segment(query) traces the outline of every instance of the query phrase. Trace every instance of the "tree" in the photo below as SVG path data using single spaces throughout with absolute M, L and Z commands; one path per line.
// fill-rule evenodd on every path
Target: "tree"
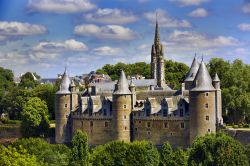
M 7 148 L 2 145 L 0 145 L 0 166 L 32 166 L 43 165 L 42 163 L 38 163 L 35 156 L 28 154 L 26 150 L 20 147 L 19 151 L 17 151 L 17 149 L 10 146 L 8 147 Z
M 77 130 L 74 135 L 72 141 L 72 148 L 70 156 L 70 165 L 77 166 L 85 166 L 89 165 L 89 156 L 88 145 L 88 141 L 87 134 L 78 130 Z
M 46 103 L 39 98 L 37 97 L 32 97 L 28 99 L 28 100 L 24 105 L 23 107 L 22 116 L 21 131 L 24 137 L 41 136 L 43 136 L 47 134 L 49 129 L 49 120 L 48 109 Z
M 92 150 L 90 163 L 93 165 L 98 166 L 125 166 L 129 165 L 133 166 L 150 165 L 158 165 L 159 163 L 159 154 L 157 150 L 153 144 L 149 142 L 145 141 L 138 141 L 131 143 L 127 143 L 119 141 L 114 141 L 116 142 L 111 142 L 106 144 L 102 146 L 97 147 Z
M 29 72 L 26 72 L 23 76 L 22 74 L 21 80 L 19 84 L 19 87 L 29 88 L 33 88 L 38 85 L 37 79 L 36 81 L 34 78 L 34 76 L 39 78 L 41 77 L 37 75 L 37 74 Z
M 197 165 L 210 166 L 216 165 L 223 166 L 228 166 L 226 165 L 235 166 L 242 165 L 247 166 L 249 165 L 247 155 L 246 157 L 245 151 L 243 147 L 240 143 L 229 136 L 226 135 L 222 133 L 218 133 L 216 134 L 209 134 L 203 137 L 200 137 L 195 140 L 190 149 L 190 152 L 188 160 L 188 164 L 190 165 L 199 166 Z
M 162 146 L 160 150 L 160 157 L 161 155 L 160 162 L 160 166 L 177 166 L 181 165 L 183 166 L 187 166 L 187 161 L 188 157 L 185 151 L 182 150 L 184 149 L 178 148 L 175 150 L 172 149 L 171 145 L 167 142 L 165 142 Z
M 55 85 L 51 84 L 41 84 L 37 86 L 33 89 L 34 96 L 38 97 L 46 102 L 48 109 L 50 117 L 50 118 L 54 120 L 55 118 L 55 94 L 57 90 L 57 87 Z
M 35 156 L 39 162 L 50 165 L 50 166 L 54 166 L 58 165 L 62 166 L 66 166 L 69 164 L 69 160 L 70 150 L 66 145 L 60 144 L 50 144 L 48 143 L 44 140 L 40 138 L 21 138 L 23 139 L 19 139 L 12 144 L 12 146 L 16 148 L 19 151 L 23 148 L 27 150 L 27 154 L 28 153 Z

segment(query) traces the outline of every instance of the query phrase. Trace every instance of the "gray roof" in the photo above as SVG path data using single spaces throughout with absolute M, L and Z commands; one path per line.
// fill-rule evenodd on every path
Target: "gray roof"
M 202 61 L 199 68 L 193 83 L 193 87 L 195 87 L 190 90 L 192 91 L 214 91 L 215 89 L 212 84 L 212 80 L 208 71 L 204 62 Z
M 186 76 L 185 81 L 193 81 L 196 75 L 199 68 L 199 63 L 196 58 L 195 56 L 192 63 L 192 64 L 189 71 Z
M 135 87 L 134 83 L 132 82 L 134 82 L 132 78 L 129 85 L 131 87 Z
M 69 88 L 71 82 L 69 76 L 68 76 L 66 68 L 65 67 L 65 71 L 62 77 L 61 83 L 60 86 L 60 90 L 55 94 L 69 94 L 70 93 Z
M 216 73 L 214 78 L 213 79 L 214 82 L 220 82 L 220 80 L 217 73 Z
M 130 89 L 129 91 L 128 81 L 123 70 L 122 69 L 120 76 L 119 81 L 118 79 L 117 85 L 114 91 L 114 94 L 131 94 Z

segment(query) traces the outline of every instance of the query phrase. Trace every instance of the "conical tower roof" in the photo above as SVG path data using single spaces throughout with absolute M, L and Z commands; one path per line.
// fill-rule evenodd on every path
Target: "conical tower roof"
M 202 61 L 200 65 L 197 73 L 194 80 L 193 85 L 193 89 L 192 87 L 191 91 L 214 91 L 215 89 L 212 84 L 212 80 L 210 75 L 204 62 Z
M 62 78 L 60 85 L 60 90 L 56 93 L 59 94 L 66 94 L 70 93 L 69 89 L 71 81 L 70 80 L 69 76 L 68 76 L 66 67 L 65 66 L 65 70 L 63 75 Z
M 216 73 L 213 79 L 214 82 L 220 82 L 220 80 L 217 73 Z
M 196 58 L 196 56 L 195 56 L 192 63 L 189 71 L 186 76 L 185 81 L 193 81 L 196 75 L 199 68 L 199 64 L 200 65 Z
M 122 69 L 120 76 L 120 77 L 117 83 L 117 87 L 114 92 L 114 94 L 131 94 L 131 90 L 130 92 L 127 79 L 123 70 Z
M 135 87 L 134 82 L 133 84 L 133 79 L 131 79 L 129 86 L 131 87 Z

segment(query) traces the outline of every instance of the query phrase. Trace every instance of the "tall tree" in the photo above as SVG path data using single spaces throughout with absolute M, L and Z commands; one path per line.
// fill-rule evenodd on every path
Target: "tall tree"
M 37 97 L 31 97 L 33 98 L 29 98 L 27 102 L 24 104 L 22 114 L 21 113 L 22 116 L 21 131 L 24 137 L 43 136 L 47 134 L 48 134 L 49 128 L 49 120 L 48 109 L 46 103 L 39 98 Z
M 74 135 L 72 141 L 72 148 L 70 158 L 70 165 L 75 166 L 88 166 L 89 164 L 89 156 L 88 145 L 88 141 L 87 134 L 78 130 L 77 130 Z

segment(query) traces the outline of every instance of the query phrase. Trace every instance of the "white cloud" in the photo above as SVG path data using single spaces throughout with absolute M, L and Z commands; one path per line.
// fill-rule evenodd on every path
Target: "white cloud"
M 250 31 L 250 24 L 248 23 L 242 23 L 238 25 L 238 29 L 242 31 Z
M 32 24 L 20 22 L 10 22 L 2 21 L 4 22 L 0 22 L 0 41 L 4 41 L 16 39 L 24 36 L 39 35 L 46 33 L 46 31 L 47 31 L 45 27 L 41 25 Z
M 132 12 L 128 12 L 118 9 L 112 9 L 106 8 L 104 9 L 99 9 L 94 13 L 90 13 L 85 15 L 84 17 L 86 21 L 97 22 L 97 23 L 114 24 L 125 24 L 134 22 L 138 19 Z
M 192 26 L 191 23 L 186 20 L 181 20 L 172 18 L 169 16 L 168 15 L 164 10 L 158 9 L 154 12 L 152 12 L 144 13 L 144 17 L 153 23 L 155 22 L 156 16 L 156 12 L 157 14 L 159 19 L 158 20 L 159 23 L 161 27 L 175 28 L 177 27 L 188 28 Z
M 107 46 L 102 46 L 104 47 L 100 47 L 96 48 L 93 50 L 95 54 L 100 55 L 116 55 L 120 53 L 121 51 L 121 49 L 119 48 L 115 48 Z
M 208 12 L 203 8 L 198 8 L 194 10 L 188 14 L 189 16 L 194 17 L 200 18 L 203 17 L 207 17 L 208 16 Z
M 92 24 L 82 24 L 84 25 L 79 25 L 74 28 L 74 32 L 76 35 L 87 36 L 93 36 L 97 38 L 104 39 L 108 39 L 125 40 L 130 40 L 136 38 L 137 34 L 135 32 L 128 28 L 121 26 L 117 25 L 113 25 L 99 26 Z
M 242 7 L 242 8 L 243 13 L 247 13 L 245 14 L 250 13 L 250 3 L 245 3 Z
M 91 10 L 97 7 L 92 3 L 88 0 L 29 0 L 28 6 L 28 10 L 32 12 L 35 11 L 48 12 L 61 14 L 64 13 L 72 13 L 83 12 Z
M 177 4 L 178 4 L 178 5 L 183 7 L 184 6 L 192 6 L 196 5 L 196 6 L 209 1 L 210 0 L 169 0 L 169 2 L 173 2 Z
M 5 66 L 9 66 L 22 65 L 27 64 L 29 60 L 28 59 L 25 55 L 20 54 L 16 52 L 10 52 L 6 53 L 0 52 L 0 63 L 4 65 Z
M 183 31 L 175 30 L 170 34 L 168 40 L 167 38 L 167 42 L 171 43 L 174 45 L 178 45 L 178 47 L 187 46 L 185 47 L 196 48 L 214 48 L 219 47 L 236 46 L 240 44 L 239 40 L 230 36 L 226 36 L 208 37 L 207 35 L 195 32 L 187 31 Z

